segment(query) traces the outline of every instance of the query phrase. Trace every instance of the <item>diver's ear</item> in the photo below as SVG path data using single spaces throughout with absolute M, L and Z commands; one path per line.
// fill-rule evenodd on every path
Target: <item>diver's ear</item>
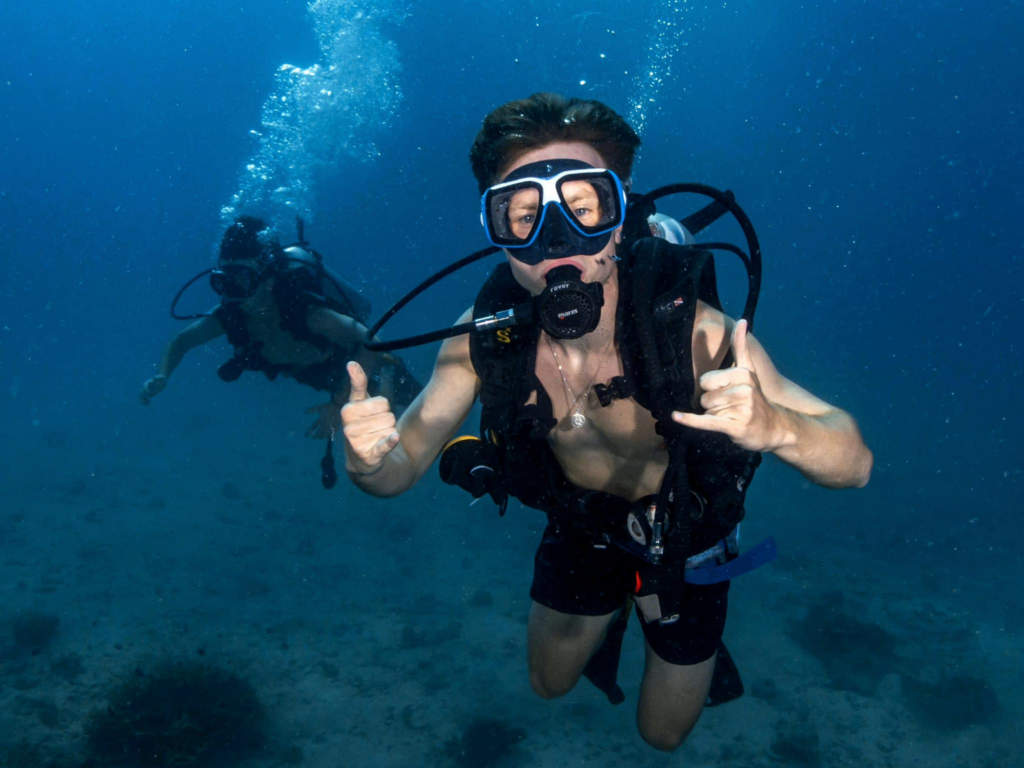
M 621 244 L 622 240 L 622 228 L 621 226 L 614 230 L 614 241 L 616 245 Z

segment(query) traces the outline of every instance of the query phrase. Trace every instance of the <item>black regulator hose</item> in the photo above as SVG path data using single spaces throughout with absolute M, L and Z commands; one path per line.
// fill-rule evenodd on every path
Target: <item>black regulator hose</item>
M 680 222 L 684 228 L 694 235 L 699 233 L 729 212 L 728 203 L 735 203 L 735 195 L 730 191 L 726 190 L 723 194 L 724 200 L 716 200 L 687 217 Z
M 201 318 L 209 316 L 209 313 L 202 313 L 183 315 L 177 315 L 176 308 L 178 302 L 186 290 L 193 284 L 201 278 L 213 272 L 216 268 L 209 268 L 196 275 L 183 285 L 176 294 L 171 304 L 170 313 L 172 318 L 178 320 L 184 320 Z
M 372 340 L 384 325 L 400 310 L 424 291 L 453 272 L 500 251 L 497 247 L 492 246 L 473 253 L 449 265 L 420 284 L 389 308 L 367 332 L 367 337 Z M 439 340 L 467 332 L 474 325 L 470 323 L 455 327 L 462 330 L 453 333 L 456 329 L 449 328 L 433 333 L 425 334 L 401 340 L 402 346 L 395 346 L 396 342 L 389 343 L 379 342 L 371 342 L 364 345 L 369 351 L 389 351 Z
M 655 201 L 663 197 L 683 193 L 692 193 L 711 198 L 712 202 L 685 218 L 681 223 L 693 235 L 708 227 L 727 213 L 732 214 L 740 226 L 747 240 L 749 254 L 729 243 L 694 244 L 688 247 L 706 251 L 723 250 L 733 253 L 741 258 L 748 273 L 748 293 L 742 316 L 752 330 L 761 284 L 761 249 L 754 227 L 730 191 L 722 191 L 707 185 L 696 183 L 683 183 L 664 186 L 645 194 L 630 193 L 627 199 L 627 210 L 623 228 L 625 241 L 630 242 L 651 236 L 647 217 L 656 212 Z M 446 339 L 475 330 L 488 330 L 513 324 L 525 324 L 531 320 L 526 313 L 531 312 L 532 304 L 528 303 L 493 317 L 388 342 L 371 341 L 363 346 L 370 351 L 387 352 Z M 465 266 L 500 251 L 497 247 L 492 246 L 476 252 L 446 267 L 420 284 L 393 305 L 369 330 L 367 336 L 373 340 L 383 326 L 399 311 L 425 290 L 449 275 Z
M 736 201 L 732 191 L 722 191 L 708 185 L 697 183 L 681 183 L 663 186 L 636 198 L 630 204 L 638 211 L 652 210 L 655 200 L 676 194 L 689 193 L 699 194 L 711 198 L 713 202 L 689 216 L 681 222 L 694 235 L 728 212 L 735 218 L 747 241 L 749 252 L 746 257 L 730 244 L 716 243 L 702 245 L 703 249 L 714 250 L 712 246 L 735 253 L 743 258 L 748 274 L 748 293 L 742 316 L 748 323 L 748 330 L 753 330 L 753 323 L 760 292 L 762 276 L 762 255 L 758 237 L 750 219 Z

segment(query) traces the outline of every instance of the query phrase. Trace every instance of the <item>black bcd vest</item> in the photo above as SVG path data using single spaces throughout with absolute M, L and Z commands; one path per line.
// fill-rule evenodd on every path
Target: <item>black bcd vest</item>
M 302 246 L 314 255 L 318 263 L 317 268 L 304 267 L 289 267 L 289 262 L 272 271 L 275 279 L 272 295 L 281 319 L 281 328 L 298 341 L 306 341 L 324 352 L 335 345 L 329 339 L 310 330 L 307 323 L 308 310 L 313 307 L 324 307 L 365 323 L 370 311 L 368 301 L 349 295 L 350 287 L 338 278 L 328 278 L 320 255 L 306 246 Z M 265 359 L 260 350 L 261 344 L 253 339 L 247 328 L 245 314 L 236 303 L 222 303 L 214 312 L 234 350 L 232 358 L 220 367 L 219 374 L 224 381 L 234 381 L 245 371 L 260 371 L 271 379 L 291 370 L 291 366 L 276 365 Z M 325 369 L 337 367 L 333 361 L 327 361 L 309 368 L 325 368 L 323 372 L 308 371 L 311 385 L 328 390 L 334 382 L 327 382 L 333 372 Z M 320 379 L 325 379 L 324 386 L 318 386 Z
M 670 471 L 673 475 L 673 516 L 686 525 L 675 527 L 685 535 L 687 552 L 700 552 L 716 543 L 744 517 L 744 496 L 762 455 L 739 448 L 725 435 L 682 427 L 671 420 L 672 410 L 692 411 L 693 390 L 692 337 L 698 298 L 720 310 L 712 253 L 692 246 L 676 245 L 648 236 L 620 250 L 616 342 L 621 354 L 624 374 L 594 388 L 603 407 L 620 398 L 631 397 L 653 414 L 670 450 Z M 522 328 L 514 327 L 471 335 L 471 359 L 481 382 L 481 435 L 497 444 L 505 488 L 525 505 L 546 512 L 552 520 L 566 521 L 584 528 L 593 525 L 593 508 L 617 509 L 616 517 L 623 517 L 629 501 L 582 489 L 566 480 L 546 438 L 555 424 L 551 401 L 535 374 L 539 326 Z M 529 300 L 528 292 L 516 282 L 507 263 L 498 266 L 481 289 L 474 304 L 474 318 L 486 316 Z M 524 404 L 536 390 L 536 404 Z M 731 365 L 731 351 L 721 365 Z M 605 521 L 618 528 L 622 520 Z

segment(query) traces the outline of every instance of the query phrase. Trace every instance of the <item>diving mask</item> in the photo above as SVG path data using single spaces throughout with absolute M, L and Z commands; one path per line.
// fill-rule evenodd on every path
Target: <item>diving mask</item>
M 606 247 L 614 230 L 623 224 L 626 208 L 626 195 L 621 181 L 613 171 L 593 167 L 579 160 L 557 159 L 531 163 L 516 169 L 502 182 L 491 187 L 484 193 L 481 203 L 481 220 L 492 245 L 508 249 L 510 255 L 525 264 L 536 265 L 547 259 L 556 259 L 576 255 L 595 255 Z
M 253 261 L 247 262 L 233 261 L 221 264 L 210 273 L 210 286 L 215 293 L 229 300 L 242 300 L 251 297 L 266 273 L 265 265 Z

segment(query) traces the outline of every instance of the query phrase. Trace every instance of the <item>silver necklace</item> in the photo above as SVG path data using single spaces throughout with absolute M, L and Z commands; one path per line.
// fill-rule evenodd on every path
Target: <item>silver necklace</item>
M 614 337 L 610 339 L 602 354 L 600 362 L 586 390 L 581 395 L 576 395 L 570 386 L 553 345 L 549 338 L 545 336 L 557 367 L 562 378 L 566 393 L 566 401 L 570 411 L 575 410 L 570 419 L 571 424 L 574 429 L 579 429 L 584 427 L 586 423 L 586 418 L 582 411 L 587 402 L 587 398 L 603 366 Z M 572 402 L 568 403 L 571 395 Z

